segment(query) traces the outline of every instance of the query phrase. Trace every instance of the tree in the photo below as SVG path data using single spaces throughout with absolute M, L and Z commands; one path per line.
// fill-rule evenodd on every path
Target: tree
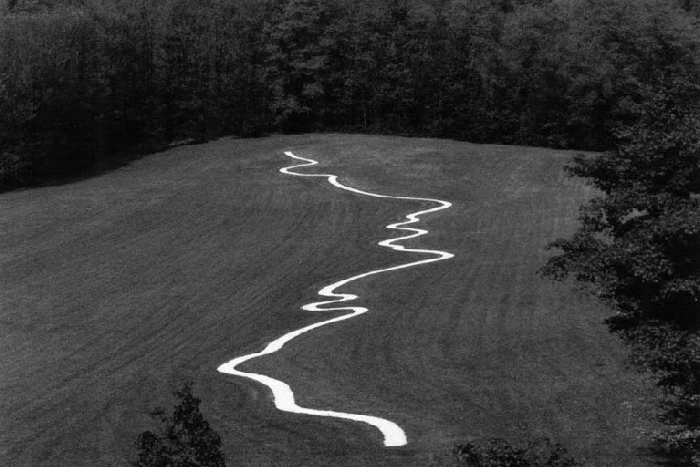
M 145 431 L 138 438 L 137 444 L 139 450 L 136 461 L 131 464 L 136 467 L 225 467 L 224 456 L 220 449 L 221 445 L 221 438 L 210 426 L 201 413 L 199 407 L 201 401 L 191 393 L 191 383 L 186 383 L 182 389 L 174 392 L 179 402 L 170 416 L 165 415 L 164 409 L 158 408 L 151 412 L 151 416 L 160 423 L 160 432 Z
M 309 129 L 316 103 L 325 93 L 324 84 L 328 61 L 328 50 L 331 45 L 325 31 L 331 19 L 328 5 L 323 0 L 291 0 L 281 7 L 266 26 L 267 56 L 267 81 L 270 87 L 272 98 L 270 105 L 279 126 L 293 131 Z
M 551 259 L 544 271 L 549 276 L 560 279 L 572 274 L 578 280 L 592 284 L 599 296 L 621 313 L 612 322 L 617 329 L 626 329 L 651 320 L 660 320 L 694 328 L 699 325 L 698 302 L 700 298 L 700 156 L 700 111 L 695 104 L 700 89 L 685 83 L 677 83 L 665 90 L 650 95 L 643 109 L 640 122 L 617 133 L 620 140 L 617 150 L 592 159 L 578 156 L 569 173 L 586 178 L 607 196 L 595 198 L 582 208 L 580 220 L 582 225 L 572 238 L 556 240 L 551 246 L 562 249 L 565 253 Z
M 668 2 L 657 0 L 620 0 L 612 1 L 582 0 L 578 1 L 519 5 L 506 15 L 503 37 L 498 49 L 504 66 L 502 91 L 503 97 L 496 103 L 502 116 L 516 115 L 520 121 L 517 130 L 507 127 L 505 137 L 520 144 L 533 144 L 602 150 L 610 149 L 614 143 L 614 130 L 617 125 L 633 123 L 637 111 L 636 106 L 644 100 L 643 89 L 660 80 L 662 76 L 697 74 L 700 39 L 697 28 L 686 14 Z M 498 68 L 488 74 L 499 75 Z
M 562 253 L 551 258 L 543 270 L 545 276 L 560 280 L 570 276 L 585 284 L 617 313 L 606 321 L 633 349 L 632 362 L 655 375 L 658 384 L 666 391 L 663 420 L 672 427 L 658 438 L 663 450 L 676 458 L 680 465 L 700 465 L 700 106 L 700 87 L 687 80 L 675 79 L 656 89 L 647 89 L 638 123 L 618 131 L 619 143 L 616 150 L 594 158 L 577 157 L 570 173 L 587 179 L 605 195 L 593 199 L 581 208 L 580 227 L 572 237 L 554 241 L 549 247 L 561 249 Z

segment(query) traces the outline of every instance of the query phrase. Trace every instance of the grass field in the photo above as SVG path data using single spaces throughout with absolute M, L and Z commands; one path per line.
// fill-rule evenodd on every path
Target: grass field
M 594 465 L 654 465 L 640 436 L 653 426 L 649 409 L 641 400 L 650 387 L 624 367 L 625 348 L 600 324 L 605 314 L 594 300 L 577 295 L 567 284 L 552 284 L 535 274 L 547 258 L 545 243 L 574 229 L 578 205 L 592 193 L 579 181 L 566 178 L 562 169 L 573 154 L 537 148 L 484 146 L 440 140 L 338 135 L 311 135 L 245 140 L 223 139 L 206 145 L 180 147 L 148 157 L 101 176 L 67 185 L 12 192 L 0 196 L 0 466 L 118 466 L 134 457 L 136 435 L 153 426 L 148 416 L 150 408 L 174 404 L 169 393 L 191 379 L 210 424 L 222 435 L 229 465 L 427 466 L 449 456 L 452 445 L 479 437 L 549 436 Z M 320 167 L 305 170 L 338 174 L 344 184 L 382 194 L 438 198 L 454 203 L 451 209 L 427 216 L 421 224 L 431 232 L 410 244 L 455 253 L 453 260 L 374 276 L 348 287 L 371 312 L 353 320 L 322 328 L 293 341 L 284 351 L 248 363 L 245 370 L 268 374 L 291 384 L 301 405 L 386 417 L 405 428 L 410 444 L 400 448 L 384 448 L 377 430 L 354 423 L 276 412 L 266 388 L 248 380 L 216 373 L 217 366 L 234 357 L 256 351 L 281 334 L 319 320 L 319 315 L 299 309 L 324 285 L 361 272 L 407 261 L 407 255 L 376 246 L 376 242 L 394 234 L 383 227 L 420 207 L 418 202 L 362 197 L 333 187 L 324 180 L 280 175 L 279 168 L 293 164 L 283 153 L 288 151 L 320 161 Z

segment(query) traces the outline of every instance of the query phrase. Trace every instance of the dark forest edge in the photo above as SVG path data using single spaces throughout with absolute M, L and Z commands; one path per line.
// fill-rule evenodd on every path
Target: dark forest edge
M 687 3 L 668 0 L 567 1 L 521 0 L 166 0 L 147 2 L 140 0 L 7 0 L 0 4 L 0 190 L 35 184 L 49 179 L 81 175 L 108 164 L 115 155 L 152 151 L 177 141 L 205 141 L 221 135 L 253 136 L 273 132 L 333 131 L 445 137 L 484 143 L 518 144 L 596 150 L 612 148 L 615 128 L 639 120 L 645 89 L 677 76 L 698 79 L 700 33 Z

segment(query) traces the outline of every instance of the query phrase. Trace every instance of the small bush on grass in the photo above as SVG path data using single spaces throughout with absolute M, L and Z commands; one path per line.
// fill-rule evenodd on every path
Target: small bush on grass
M 458 461 L 458 465 L 462 465 L 470 467 L 572 467 L 582 465 L 567 453 L 564 447 L 546 438 L 538 438 L 534 440 L 513 444 L 499 438 L 493 438 L 483 443 L 467 443 L 463 445 L 459 445 L 454 448 L 454 454 Z
M 165 415 L 165 410 L 157 407 L 150 415 L 161 424 L 158 434 L 147 430 L 139 436 L 137 441 L 138 451 L 137 460 L 131 464 L 136 467 L 225 467 L 225 461 L 224 456 L 220 449 L 221 443 L 220 436 L 212 429 L 199 410 L 200 399 L 192 395 L 191 388 L 191 383 L 186 383 L 182 389 L 173 393 L 180 400 L 170 416 Z

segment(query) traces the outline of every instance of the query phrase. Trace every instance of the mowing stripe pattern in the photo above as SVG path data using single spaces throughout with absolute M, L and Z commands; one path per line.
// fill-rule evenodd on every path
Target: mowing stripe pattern
M 238 357 L 218 367 L 218 372 L 244 377 L 258 382 L 270 388 L 273 394 L 275 407 L 282 411 L 307 415 L 331 417 L 365 423 L 375 427 L 382 433 L 384 445 L 390 447 L 404 446 L 408 443 L 404 430 L 395 423 L 379 417 L 300 407 L 296 404 L 293 392 L 288 384 L 265 375 L 244 372 L 235 368 L 255 358 L 277 352 L 286 344 L 298 336 L 323 326 L 353 318 L 367 312 L 367 308 L 355 306 L 337 305 L 356 300 L 359 296 L 352 294 L 335 292 L 335 290 L 351 282 L 384 272 L 399 270 L 452 258 L 454 255 L 445 251 L 408 248 L 396 243 L 428 234 L 427 230 L 406 226 L 420 221 L 420 216 L 452 207 L 451 203 L 437 199 L 425 198 L 381 195 L 357 189 L 341 184 L 336 175 L 326 174 L 309 174 L 293 172 L 292 169 L 317 165 L 317 161 L 297 156 L 290 152 L 285 152 L 286 156 L 302 161 L 303 163 L 279 169 L 283 174 L 305 177 L 324 177 L 334 186 L 357 194 L 378 198 L 385 198 L 427 202 L 437 204 L 437 206 L 408 214 L 405 221 L 387 225 L 388 229 L 398 230 L 409 233 L 402 237 L 380 241 L 379 245 L 393 250 L 424 254 L 431 257 L 386 268 L 373 270 L 338 281 L 321 289 L 317 294 L 331 299 L 305 304 L 302 309 L 308 311 L 347 311 L 348 313 L 335 318 L 318 322 L 288 333 L 269 343 L 262 351 Z

